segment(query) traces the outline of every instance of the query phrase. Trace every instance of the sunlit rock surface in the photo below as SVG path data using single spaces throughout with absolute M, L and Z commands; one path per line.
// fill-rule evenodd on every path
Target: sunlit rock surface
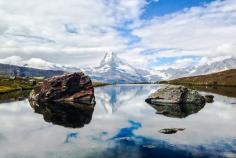
M 79 72 L 80 73 L 64 74 L 66 75 L 56 76 L 48 79 L 43 82 L 42 86 L 41 86 L 37 88 L 32 91 L 29 98 L 34 101 L 41 102 L 61 102 L 70 103 L 91 104 L 95 104 L 94 89 L 92 85 L 91 79 L 83 73 Z

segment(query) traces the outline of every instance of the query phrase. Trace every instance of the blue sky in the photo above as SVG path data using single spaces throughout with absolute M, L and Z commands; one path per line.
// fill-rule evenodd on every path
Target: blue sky
M 52 63 L 82 67 L 97 65 L 107 51 L 115 52 L 120 57 L 126 60 L 132 65 L 139 67 L 155 68 L 155 69 L 172 67 L 176 68 L 209 61 L 219 57 L 231 56 L 235 57 L 236 45 L 236 0 L 118 0 L 70 0 L 70 3 L 66 0 L 16 0 L 0 0 L 0 62 L 14 64 L 29 63 L 38 68 L 52 65 Z
M 163 16 L 176 12 L 184 10 L 184 9 L 193 7 L 202 6 L 215 0 L 161 0 L 157 1 L 153 0 L 148 0 L 148 4 L 149 3 L 145 8 L 144 12 L 141 17 L 144 19 L 149 19 L 158 16 Z
M 164 16 L 169 16 L 167 15 L 173 14 L 177 12 L 181 12 L 187 9 L 189 9 L 193 7 L 203 7 L 209 3 L 215 1 L 213 0 L 178 0 L 180 1 L 172 0 L 147 0 L 147 4 L 144 8 L 142 13 L 140 16 L 141 19 L 147 21 L 154 18 L 160 18 Z M 126 29 L 127 24 L 126 23 L 121 27 L 116 30 L 119 31 L 122 36 L 124 36 L 130 40 L 129 45 L 129 46 L 133 46 L 131 45 L 137 43 L 141 40 L 138 37 L 131 34 L 132 30 L 133 29 Z M 156 66 L 167 65 L 175 62 L 178 58 L 176 57 L 164 57 L 150 63 L 149 66 Z M 157 54 L 159 50 L 146 50 L 140 53 L 144 55 L 147 54 L 151 54 L 155 53 Z M 185 56 L 184 59 L 187 59 L 200 60 L 200 58 L 195 56 Z M 162 48 L 165 49 L 173 49 L 171 48 Z

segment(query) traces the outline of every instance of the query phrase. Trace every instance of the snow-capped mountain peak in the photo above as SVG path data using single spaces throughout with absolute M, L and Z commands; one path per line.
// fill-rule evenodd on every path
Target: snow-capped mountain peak
M 92 77 L 90 78 L 97 80 L 105 82 L 118 83 L 145 82 L 146 80 L 139 72 L 137 69 L 130 65 L 122 59 L 118 57 L 118 55 L 112 52 L 107 52 L 109 53 L 106 53 L 99 66 L 94 68 L 89 69 L 85 69 L 86 73 Z
M 114 66 L 122 61 L 120 61 L 120 60 L 115 53 L 111 52 L 107 52 L 104 57 L 100 63 L 99 67 L 101 67 L 107 65 L 113 66 L 114 64 Z

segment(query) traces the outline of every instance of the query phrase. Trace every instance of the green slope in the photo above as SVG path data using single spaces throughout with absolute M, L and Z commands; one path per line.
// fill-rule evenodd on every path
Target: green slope
M 233 69 L 224 71 L 221 72 L 204 75 L 195 76 L 189 77 L 185 77 L 177 79 L 166 81 L 161 81 L 160 83 L 176 84 L 185 85 L 203 86 L 236 86 L 236 69 Z

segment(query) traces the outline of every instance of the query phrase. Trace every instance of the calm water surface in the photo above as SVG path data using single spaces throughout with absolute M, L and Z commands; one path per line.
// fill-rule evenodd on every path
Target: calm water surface
M 144 100 L 149 94 L 158 89 L 161 85 L 117 85 L 113 86 L 100 87 L 95 89 L 96 99 L 97 104 L 90 115 L 84 114 L 87 119 L 78 119 L 84 127 L 78 128 L 68 128 L 43 121 L 51 119 L 43 117 L 43 115 L 35 113 L 27 100 L 0 104 L 0 158 L 69 158 L 92 157 L 100 158 L 111 157 L 133 158 L 146 157 L 191 158 L 189 157 L 206 158 L 228 157 L 231 158 L 236 158 L 236 98 L 201 91 L 202 94 L 213 94 L 215 97 L 215 103 L 207 104 L 197 112 L 183 118 L 179 118 L 173 115 L 166 116 L 161 114 L 156 114 L 156 109 L 145 103 Z M 183 128 L 186 129 L 175 134 L 163 134 L 158 131 L 164 128 Z

